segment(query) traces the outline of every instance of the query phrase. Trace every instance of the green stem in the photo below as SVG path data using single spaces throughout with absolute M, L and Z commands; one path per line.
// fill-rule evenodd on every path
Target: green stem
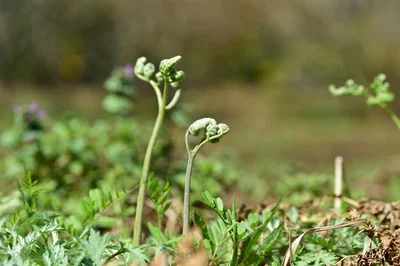
M 140 245 L 141 229 L 142 229 L 143 209 L 148 176 L 151 160 L 152 151 L 155 145 L 165 114 L 165 107 L 167 102 L 168 90 L 168 85 L 165 81 L 164 86 L 163 96 L 161 104 L 159 107 L 157 118 L 154 126 L 146 151 L 142 171 L 139 188 L 139 192 L 137 202 L 136 214 L 135 221 L 134 229 L 133 246 L 136 247 Z
M 391 118 L 394 122 L 398 128 L 399 130 L 400 128 L 400 119 L 393 111 L 390 107 L 386 106 L 384 106 L 383 109 L 389 114 Z
M 197 154 L 201 148 L 202 147 L 207 143 L 214 139 L 219 138 L 223 135 L 222 134 L 214 136 L 210 138 L 207 138 L 201 141 L 195 148 L 191 149 L 190 150 L 189 139 L 189 131 L 187 131 L 185 137 L 185 143 L 188 154 L 188 160 L 186 174 L 185 183 L 184 198 L 183 231 L 183 235 L 186 235 L 189 229 L 190 219 L 190 193 L 191 179 L 193 167 L 194 160 Z M 227 132 L 223 133 L 226 134 Z
M 184 200 L 184 208 L 183 229 L 183 235 L 185 235 L 188 233 L 190 220 L 190 195 L 191 179 L 193 167 L 194 157 L 195 159 L 196 154 L 190 151 L 189 151 L 188 155 L 188 159 L 186 175 L 185 183 Z
M 163 98 L 160 90 L 156 82 L 155 82 L 151 80 L 149 82 L 150 84 L 153 88 L 156 94 L 158 104 L 159 108 L 159 111 L 162 105 L 162 98 Z
M 163 216 L 158 214 L 157 213 L 158 227 L 161 231 L 162 229 L 162 220 Z
M 166 110 L 170 110 L 171 109 L 175 106 L 179 99 L 181 94 L 181 90 L 179 88 L 175 93 L 174 97 L 173 98 L 169 104 L 165 107 Z

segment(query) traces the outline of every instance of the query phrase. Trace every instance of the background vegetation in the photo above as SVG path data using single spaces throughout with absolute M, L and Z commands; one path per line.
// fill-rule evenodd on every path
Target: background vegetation
M 104 94 L 101 84 L 115 66 L 132 63 L 143 54 L 155 61 L 170 55 L 181 54 L 185 59 L 181 63 L 187 74 L 183 96 L 186 107 L 196 111 L 195 117 L 210 116 L 228 122 L 233 130 L 225 142 L 244 164 L 246 170 L 267 183 L 281 176 L 298 172 L 331 172 L 333 158 L 337 155 L 344 155 L 349 178 L 354 181 L 354 186 L 363 189 L 374 198 L 390 197 L 386 187 L 398 173 L 398 137 L 390 120 L 383 113 L 370 111 L 359 101 L 351 99 L 340 101 L 329 96 L 326 89 L 330 83 L 339 84 L 350 77 L 367 84 L 377 73 L 386 72 L 395 94 L 399 83 L 399 52 L 400 34 L 397 30 L 399 5 L 396 1 L 377 2 L 360 0 L 327 2 L 309 0 L 280 3 L 273 1 L 164 1 L 49 1 L 20 1 L 0 2 L 0 69 L 2 128 L 6 128 L 11 120 L 11 109 L 14 104 L 27 104 L 36 100 L 55 118 L 68 114 L 93 119 L 104 116 L 99 103 Z M 138 101 L 135 116 L 143 122 L 156 115 L 151 92 L 138 84 Z M 183 145 L 177 137 L 177 151 L 183 151 Z M 376 180 L 367 183 L 359 180 Z M 175 134 L 184 134 L 178 129 Z
M 400 224 L 396 204 L 358 200 L 362 198 L 392 201 L 400 199 L 400 162 L 398 130 L 384 111 L 368 109 L 360 99 L 332 97 L 328 90 L 330 84 L 340 85 L 350 78 L 367 87 L 378 73 L 385 73 L 394 95 L 399 96 L 400 68 L 400 4 L 397 0 L 379 1 L 352 0 L 332 1 L 198 0 L 119 0 L 37 0 L 0 1 L 0 130 L 0 265 L 101 265 L 114 261 L 122 265 L 143 264 L 155 258 L 162 258 L 180 265 L 194 265 L 190 258 L 213 265 L 259 265 L 285 265 L 285 251 L 294 236 L 326 226 L 340 227 L 347 217 L 350 221 L 343 230 L 305 236 L 304 247 L 295 259 L 296 265 L 323 265 L 336 263 L 349 256 L 360 263 L 376 257 L 374 252 L 385 252 L 384 260 L 395 263 Z M 144 205 L 143 235 L 138 234 L 139 246 L 132 241 L 133 225 L 136 218 L 137 192 L 146 148 L 157 112 L 153 89 L 145 83 L 158 69 L 158 61 L 178 55 L 182 55 L 178 72 L 173 67 L 155 79 L 160 85 L 165 80 L 174 91 L 179 80 L 183 93 L 177 106 L 167 113 L 152 155 L 152 161 Z M 184 140 L 185 132 L 194 120 L 211 116 L 231 129 L 218 145 L 207 145 L 197 157 L 193 170 L 191 203 L 198 231 L 190 232 L 189 243 L 182 241 L 181 228 L 182 201 L 187 157 Z M 333 161 L 338 154 L 344 157 L 345 168 L 344 201 L 341 209 L 332 213 Z M 132 67 L 141 55 L 157 65 L 139 69 Z M 400 105 L 385 91 L 386 102 L 398 113 Z M 362 225 L 375 235 L 357 234 L 354 228 Z M 386 245 L 389 235 L 394 245 Z M 381 83 L 379 89 L 386 90 L 386 84 Z

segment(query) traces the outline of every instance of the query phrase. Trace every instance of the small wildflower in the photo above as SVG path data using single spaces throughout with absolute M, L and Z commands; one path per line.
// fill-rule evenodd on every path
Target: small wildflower
M 134 74 L 134 69 L 132 64 L 127 64 L 124 68 L 124 72 L 126 77 L 131 78 L 133 78 Z
M 32 102 L 30 106 L 30 110 L 31 112 L 35 112 L 38 111 L 39 106 L 37 102 Z

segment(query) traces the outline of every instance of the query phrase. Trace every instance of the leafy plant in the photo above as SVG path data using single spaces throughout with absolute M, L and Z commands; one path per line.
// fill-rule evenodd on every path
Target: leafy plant
M 104 98 L 103 103 L 104 109 L 113 114 L 126 115 L 133 109 L 133 101 L 129 98 L 134 93 L 135 89 L 133 85 L 133 80 L 134 74 L 133 67 L 130 63 L 124 67 L 117 68 L 112 72 L 110 77 L 105 81 L 104 86 L 108 92 L 108 95 Z
M 335 251 L 335 254 L 343 256 L 350 255 L 362 250 L 364 241 L 353 242 L 349 248 L 347 241 L 337 242 L 333 242 L 334 236 L 329 240 L 314 235 L 311 239 L 313 244 L 308 244 L 308 249 L 315 256 L 313 257 L 306 253 L 299 257 L 299 261 L 300 265 L 309 265 L 313 262 L 316 266 L 327 262 L 331 263 L 334 262 L 336 263 L 338 259 L 337 256 L 333 255 L 331 251 Z M 347 222 L 337 221 L 333 225 L 317 227 L 308 229 L 299 235 L 294 241 L 290 243 L 283 259 L 282 266 L 290 265 L 293 260 L 294 255 L 302 239 L 309 234 L 343 228 L 344 228 L 348 231 L 342 230 L 343 236 L 351 237 L 351 236 L 354 231 L 349 234 L 348 228 L 364 226 L 371 227 L 369 221 L 364 219 L 360 219 Z M 369 238 L 363 237 L 358 237 L 364 240 Z M 349 253 L 346 252 L 346 248 L 347 250 Z
M 150 197 L 154 204 L 156 210 L 158 223 L 158 229 L 162 230 L 162 220 L 165 213 L 168 210 L 172 203 L 168 198 L 170 191 L 171 190 L 169 181 L 166 181 L 166 182 L 162 188 L 161 187 L 160 183 L 158 178 L 154 177 L 154 175 L 150 175 L 148 183 L 148 189 L 150 196 Z
M 278 218 L 274 216 L 278 208 L 279 203 L 270 211 L 265 209 L 261 216 L 256 213 L 249 214 L 246 221 L 238 221 L 238 211 L 236 207 L 236 200 L 234 199 L 231 210 L 224 208 L 223 201 L 219 198 L 214 198 L 207 191 L 203 193 L 204 203 L 208 205 L 218 215 L 218 219 L 211 225 L 207 225 L 200 216 L 195 213 L 195 219 L 196 223 L 201 229 L 205 239 L 204 244 L 207 248 L 209 252 L 211 262 L 217 265 L 223 265 L 227 263 L 230 265 L 258 265 L 268 257 L 272 260 L 272 249 L 283 233 L 283 225 Z
M 41 130 L 32 133 L 30 129 L 22 126 L 19 122 L 15 122 L 13 126 L 1 135 L 2 143 L 8 152 L 6 157 L 1 162 L 1 172 L 4 177 L 4 182 L 9 182 L 22 177 L 27 170 L 31 171 L 33 179 L 46 180 L 56 188 L 60 193 L 65 194 L 69 191 L 80 192 L 95 187 L 100 180 L 105 179 L 119 181 L 125 180 L 134 173 L 140 174 L 140 168 L 138 158 L 138 151 L 144 140 L 140 133 L 140 129 L 135 119 L 128 118 L 122 119 L 111 119 L 97 120 L 93 124 L 77 118 L 69 118 L 54 122 L 50 118 L 42 121 Z M 135 186 L 134 180 L 130 180 L 126 185 Z

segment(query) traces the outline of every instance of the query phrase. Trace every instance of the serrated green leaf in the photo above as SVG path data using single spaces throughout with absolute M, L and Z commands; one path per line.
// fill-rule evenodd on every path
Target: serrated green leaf
M 105 262 L 106 261 L 102 259 L 102 256 L 110 242 L 110 236 L 107 232 L 105 235 L 101 236 L 100 233 L 92 229 L 90 229 L 90 234 L 88 240 L 81 240 L 82 245 L 84 249 L 89 257 L 95 264 L 97 266 L 102 266 Z

